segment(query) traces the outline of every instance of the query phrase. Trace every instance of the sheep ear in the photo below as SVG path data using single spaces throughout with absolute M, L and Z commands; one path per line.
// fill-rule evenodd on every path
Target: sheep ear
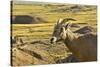
M 67 29 L 71 27 L 71 23 L 70 22 L 65 25 L 65 29 Z

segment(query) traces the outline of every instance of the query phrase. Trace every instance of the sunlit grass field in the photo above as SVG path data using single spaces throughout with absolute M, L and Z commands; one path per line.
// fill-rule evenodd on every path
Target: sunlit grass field
M 62 18 L 73 18 L 77 20 L 77 21 L 71 23 L 89 23 L 87 24 L 93 26 L 95 25 L 97 20 L 96 19 L 97 15 L 96 17 L 96 6 L 92 6 L 88 7 L 92 10 L 87 11 L 89 10 L 85 11 L 79 11 L 75 13 L 71 12 L 72 11 L 68 12 L 67 11 L 65 12 L 51 12 L 51 10 L 55 10 L 59 8 L 63 8 L 73 6 L 75 5 L 64 4 L 63 6 L 59 6 L 63 4 L 61 4 L 57 5 L 59 4 L 50 4 L 52 5 L 44 4 L 40 5 L 40 4 L 35 5 L 33 4 L 26 5 L 24 4 L 20 5 L 22 4 L 18 5 L 20 4 L 14 4 L 13 9 L 13 10 L 12 14 L 15 15 L 27 15 L 31 16 L 35 17 L 33 16 L 38 16 L 43 18 L 49 21 L 47 22 L 49 23 L 41 23 L 40 21 L 40 24 L 12 24 L 12 31 L 13 35 L 33 35 L 32 37 L 36 38 L 40 37 L 41 39 L 43 35 L 43 38 L 47 37 L 46 38 L 50 37 L 50 36 L 52 33 L 53 27 L 57 20 L 57 19 Z M 31 30 L 32 32 L 29 31 Z

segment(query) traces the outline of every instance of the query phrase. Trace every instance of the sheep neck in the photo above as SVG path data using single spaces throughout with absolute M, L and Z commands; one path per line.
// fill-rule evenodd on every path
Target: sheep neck
M 66 39 L 64 39 L 64 42 L 69 49 L 73 51 L 76 51 L 72 49 L 75 48 L 76 48 L 76 43 L 75 42 L 77 41 L 78 35 L 74 34 L 69 28 L 67 31 L 66 29 Z
M 77 35 L 73 33 L 69 28 L 67 31 L 66 29 L 66 37 L 65 41 L 72 42 L 74 42 L 72 41 L 78 38 L 78 36 Z

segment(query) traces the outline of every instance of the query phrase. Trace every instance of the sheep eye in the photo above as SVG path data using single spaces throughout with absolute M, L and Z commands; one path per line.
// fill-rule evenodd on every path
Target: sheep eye
M 61 31 L 63 31 L 63 27 L 62 26 Z

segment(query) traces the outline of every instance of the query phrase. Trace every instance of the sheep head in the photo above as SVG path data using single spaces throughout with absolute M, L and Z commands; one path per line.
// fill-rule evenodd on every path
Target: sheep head
M 77 20 L 70 18 L 66 18 L 64 19 L 58 19 L 57 23 L 55 24 L 54 29 L 51 40 L 50 39 L 51 44 L 55 43 L 56 42 L 66 38 L 66 30 L 69 29 L 70 25 L 71 27 L 71 23 L 67 22 L 70 20 L 75 21 Z M 68 23 L 65 23 L 66 22 Z

